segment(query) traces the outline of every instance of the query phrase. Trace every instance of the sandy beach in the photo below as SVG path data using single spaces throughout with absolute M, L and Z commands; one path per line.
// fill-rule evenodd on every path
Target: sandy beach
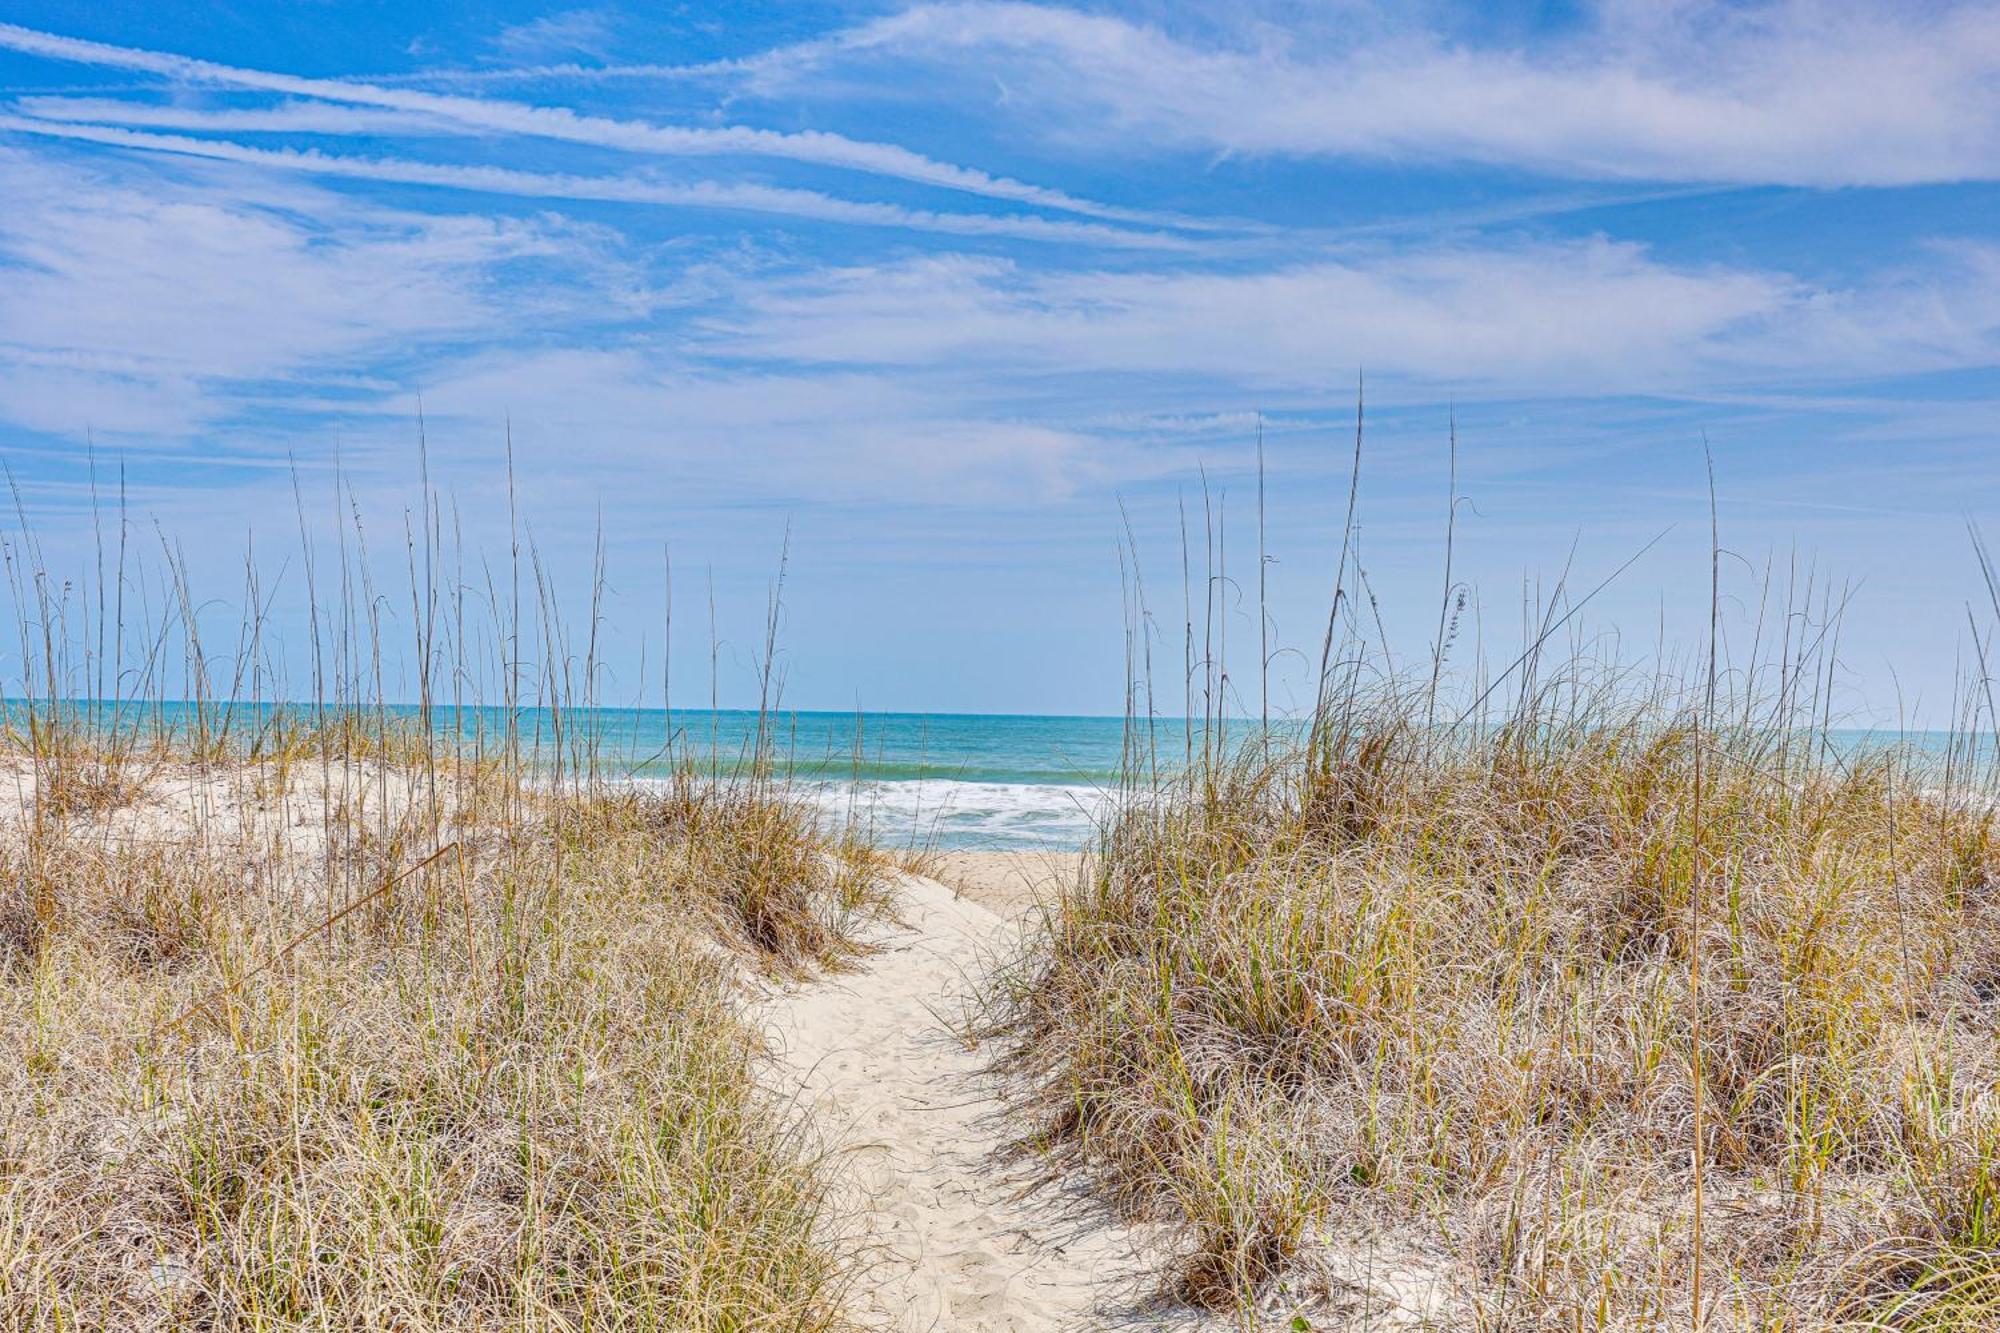
M 938 853 L 934 877 L 963 898 L 1004 919 L 1015 918 L 1053 900 L 1082 870 L 1086 854 L 1080 851 L 1050 848 L 1011 850 L 957 850 Z
M 1016 940 L 1014 923 L 988 903 L 1018 910 L 1038 894 L 1033 867 L 1014 854 L 972 853 L 950 858 L 958 882 L 978 887 L 956 890 L 937 880 L 907 876 L 897 885 L 896 920 L 872 941 L 877 951 L 857 973 L 791 989 L 773 999 L 765 1012 L 781 1078 L 792 1079 L 833 1151 L 843 1194 L 868 1242 L 871 1281 L 862 1306 L 872 1324 L 885 1329 L 1033 1333 L 1132 1325 L 1151 1292 L 1140 1234 L 1116 1222 L 1086 1196 L 1037 1181 L 1033 1165 L 1012 1151 L 1019 1134 L 1006 1116 L 988 1051 L 964 1035 L 986 967 Z

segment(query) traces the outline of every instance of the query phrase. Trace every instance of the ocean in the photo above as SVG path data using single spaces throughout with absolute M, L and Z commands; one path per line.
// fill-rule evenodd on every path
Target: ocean
M 837 818 L 852 820 L 886 845 L 928 845 L 946 849 L 1080 847 L 1090 841 L 1117 785 L 1128 731 L 1121 717 L 780 711 L 771 718 L 773 745 L 781 766 Z M 754 711 L 596 709 L 600 771 L 636 782 L 658 780 L 670 770 L 669 754 L 726 769 L 753 750 L 758 717 Z M 1952 739 L 1945 733 L 1835 729 L 1829 735 L 1836 749 L 1850 754 L 1894 742 L 1940 758 Z M 1150 725 L 1160 767 L 1171 768 L 1182 754 L 1184 723 L 1180 718 L 1155 718 Z M 1236 718 L 1226 725 L 1230 740 L 1254 736 L 1256 721 Z
M 884 845 L 955 849 L 1080 847 L 1089 839 L 1118 779 L 1126 723 L 1117 717 L 824 712 L 779 710 L 766 717 L 775 764 L 836 819 L 851 821 Z M 642 784 L 664 780 L 680 764 L 722 774 L 740 770 L 756 748 L 759 716 L 754 710 L 568 709 L 559 717 L 544 708 L 517 709 L 512 722 L 530 768 L 573 772 L 585 750 L 599 777 Z M 58 707 L 84 725 L 186 733 L 199 728 L 247 743 L 281 708 L 264 703 L 217 703 L 198 710 L 186 701 L 113 702 L 69 699 Z M 475 748 L 497 746 L 510 729 L 507 709 L 443 704 L 433 709 L 433 730 Z M 392 723 L 414 724 L 420 710 L 401 703 L 363 709 Z M 29 703 L 0 701 L 0 720 L 25 728 Z M 313 705 L 293 703 L 281 710 L 296 722 L 310 719 Z
M 1088 841 L 1118 779 L 1126 725 L 1119 717 L 817 712 L 783 711 L 769 720 L 778 764 L 835 816 L 852 821 L 888 845 L 929 845 L 948 849 L 1078 847 Z M 677 759 L 728 768 L 753 751 L 758 717 L 753 711 L 604 710 L 595 714 L 601 771 L 638 781 L 659 780 Z
M 1090 840 L 1116 789 L 1126 742 L 1126 721 L 1119 717 L 778 711 L 766 718 L 777 766 L 837 820 L 854 823 L 883 845 L 971 849 L 1081 847 Z M 751 710 L 571 709 L 559 720 L 545 709 L 524 708 L 515 715 L 519 738 L 531 765 L 552 769 L 560 749 L 571 766 L 580 736 L 589 735 L 599 776 L 641 784 L 663 781 L 679 763 L 724 773 L 739 769 L 756 747 L 759 714 Z M 491 743 L 507 729 L 507 713 L 497 707 L 436 708 L 435 729 Z M 1921 752 L 1943 753 L 1949 737 L 1935 732 L 1889 733 L 1835 730 L 1835 747 L 1851 751 L 1900 740 Z M 224 715 L 232 732 L 246 736 L 270 716 L 271 706 L 237 704 L 211 708 L 211 730 Z M 1169 768 L 1181 753 L 1185 724 L 1175 717 L 1150 723 L 1161 768 Z M 177 730 L 192 723 L 191 705 L 168 702 L 118 709 L 129 718 L 141 711 Z M 396 704 L 380 710 L 391 720 L 415 720 L 416 708 Z M 1227 724 L 1233 740 L 1255 734 L 1255 722 L 1237 719 Z M 102 717 L 112 709 L 77 701 L 65 706 Z M 288 705 L 294 717 L 310 708 Z

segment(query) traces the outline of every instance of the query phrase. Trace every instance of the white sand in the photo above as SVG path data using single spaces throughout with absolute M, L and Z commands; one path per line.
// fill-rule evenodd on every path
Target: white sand
M 1004 917 L 1017 917 L 1044 903 L 1051 902 L 1063 888 L 1074 884 L 1082 866 L 1085 853 L 1067 850 L 1011 850 L 950 851 L 938 854 L 935 877 L 960 895 Z
M 837 1149 L 845 1205 L 857 1213 L 874 1248 L 874 1264 L 860 1285 L 858 1313 L 874 1326 L 905 1333 L 1052 1333 L 1102 1329 L 1289 1329 L 1294 1311 L 1311 1312 L 1311 1327 L 1388 1331 L 1463 1327 L 1462 1311 L 1450 1303 L 1449 1257 L 1400 1235 L 1322 1235 L 1298 1273 L 1259 1310 L 1207 1317 L 1157 1298 L 1162 1251 L 1147 1248 L 1145 1233 L 1108 1218 L 1083 1191 L 1036 1183 L 1033 1167 L 1007 1152 L 1026 1126 L 1005 1116 L 1000 1080 L 989 1071 L 991 1051 L 969 1049 L 959 1038 L 979 980 L 1012 945 L 1027 916 L 1079 873 L 1080 852 L 986 852 L 945 853 L 933 879 L 905 877 L 900 884 L 900 927 L 888 929 L 862 972 L 785 990 L 766 1011 L 782 1078 Z
M 863 1284 L 861 1314 L 888 1329 L 1019 1333 L 1158 1324 L 1140 1314 L 1152 1280 L 1134 1232 L 1107 1218 L 1084 1199 L 1048 1185 L 1036 1188 L 1020 1163 L 1009 1163 L 1004 1150 L 1022 1126 L 1003 1120 L 986 1052 L 969 1049 L 951 1033 L 968 1011 L 973 981 L 1013 936 L 1010 920 L 934 880 L 907 878 L 901 887 L 901 927 L 889 931 L 864 971 L 787 991 L 773 1001 L 768 1017 L 782 1068 L 840 1152 L 843 1184 L 880 1254 Z

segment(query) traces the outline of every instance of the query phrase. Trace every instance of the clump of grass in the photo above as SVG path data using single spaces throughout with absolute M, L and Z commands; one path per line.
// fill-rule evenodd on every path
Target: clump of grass
M 841 966 L 863 951 L 863 928 L 887 909 L 883 858 L 865 844 L 826 829 L 820 809 L 808 799 L 764 778 L 707 779 L 684 767 L 658 787 L 601 792 L 561 812 L 558 827 L 570 845 L 616 849 L 632 859 L 660 895 L 700 907 L 713 931 L 769 968 L 792 975 Z
M 312 887 L 298 858 L 274 858 L 262 833 L 108 838 L 86 821 L 20 825 L 0 843 L 0 953 L 0 1118 L 11 1127 L 0 1193 L 0 1322 L 12 1327 L 146 1328 L 553 1327 L 831 1330 L 845 1328 L 844 1293 L 853 1276 L 801 1127 L 760 1095 L 752 1079 L 758 1042 L 737 1011 L 735 964 L 711 943 L 709 903 L 730 901 L 702 877 L 781 821 L 771 809 L 707 806 L 700 825 L 680 823 L 660 800 L 524 795 L 514 824 L 423 823 L 425 806 L 369 813 L 409 849 L 362 871 L 335 849 Z M 795 860 L 763 868 L 769 893 L 796 893 L 830 922 L 847 918 L 813 896 L 847 891 L 816 864 L 803 887 L 782 880 L 828 846 L 798 827 Z M 802 967 L 808 943 L 833 957 L 848 945 L 832 925 L 771 955 Z
M 10 724 L 0 730 L 0 753 L 20 757 L 32 781 L 39 816 L 57 819 L 102 813 L 127 807 L 142 794 L 161 761 L 158 746 L 134 744 L 130 739 L 93 733 L 77 724 L 29 711 L 21 728 Z
M 242 616 L 225 655 L 204 646 L 218 607 L 195 596 L 174 545 L 154 568 L 128 552 L 124 502 L 82 578 L 52 577 L 24 517 L 5 545 L 20 649 L 9 659 L 0 844 L 0 1327 L 84 1329 L 535 1329 L 844 1330 L 857 1263 L 805 1124 L 757 1084 L 761 1040 L 741 1011 L 745 970 L 797 974 L 850 959 L 879 901 L 873 853 L 820 825 L 776 778 L 763 736 L 744 778 L 638 793 L 607 782 L 596 746 L 601 566 L 590 591 L 590 650 L 573 658 L 556 588 L 510 506 L 511 561 L 477 589 L 444 571 L 484 563 L 447 543 L 444 499 L 427 486 L 404 522 L 407 601 L 380 591 L 353 495 L 329 542 L 299 508 L 309 692 L 286 694 L 256 561 L 245 560 Z M 400 603 L 409 643 L 393 647 L 385 632 Z M 127 624 L 127 608 L 156 607 L 158 623 Z
M 1181 1296 L 1205 1307 L 1241 1306 L 1342 1243 L 1433 1255 L 1432 1275 L 1468 1326 L 1624 1328 L 1685 1326 L 1691 1303 L 1697 1124 L 1706 1196 L 1704 1316 L 1720 1327 L 1814 1328 L 1893 1310 L 1902 1326 L 1972 1328 L 1995 1301 L 2000 1061 L 2000 830 L 1984 797 L 1947 790 L 1909 753 L 1836 754 L 1823 736 L 1774 725 L 1717 731 L 1700 710 L 1596 702 L 1560 713 L 1534 706 L 1483 732 L 1424 725 L 1424 698 L 1336 698 L 1303 746 L 1262 745 L 1140 790 L 1104 830 L 1092 870 L 1056 903 L 1000 1001 L 1045 1147 L 1090 1172 L 1127 1208 L 1175 1222 L 1185 1239 L 1171 1281 Z
M 1708 1312 L 1735 1327 L 1815 1327 L 1841 1312 L 1868 1247 L 1901 1241 L 1893 1285 L 1935 1285 L 1993 1242 L 2000 1055 L 1991 1007 L 2000 991 L 2000 840 L 1988 802 L 1927 790 L 1912 760 L 1890 753 L 1837 761 L 1798 737 L 1753 733 L 1716 738 L 1676 712 L 1529 720 L 1445 742 L 1396 710 L 1351 719 L 1302 753 L 1265 753 L 1146 793 L 1106 827 L 1091 876 L 1061 897 L 1003 1005 L 1052 1150 L 1097 1174 L 1127 1206 L 1178 1220 L 1186 1236 L 1177 1289 L 1199 1305 L 1235 1305 L 1259 1295 L 1341 1215 L 1393 1217 L 1410 1237 L 1447 1237 L 1463 1309 L 1540 1325 L 1644 1328 L 1688 1303 L 1692 1127 L 1699 1098 L 1710 1198 Z M 1694 916 L 1696 876 L 1709 887 L 1708 912 Z M 1689 991 L 1692 952 L 1707 984 Z
M 1134 547 L 1127 554 L 1128 772 L 1087 869 L 1050 909 L 994 992 L 989 1011 L 1053 1169 L 1080 1168 L 1127 1211 L 1165 1220 L 1180 1237 L 1167 1286 L 1201 1307 L 1329 1304 L 1362 1327 L 1665 1329 L 1986 1328 L 2000 1300 L 2000 1099 L 2000 839 L 1995 764 L 2000 734 L 1982 636 L 1945 752 L 1842 745 L 1832 726 L 1839 620 L 1830 589 L 1788 584 L 1777 614 L 1764 597 L 1734 659 L 1722 629 L 1722 549 L 1711 503 L 1708 645 L 1693 680 L 1667 662 L 1638 671 L 1592 654 L 1574 620 L 1604 587 L 1523 604 L 1523 651 L 1497 672 L 1477 642 L 1474 679 L 1456 687 L 1445 666 L 1475 599 L 1453 576 L 1455 445 L 1441 604 L 1427 662 L 1398 671 L 1359 556 L 1360 403 L 1353 476 L 1313 705 L 1296 727 L 1232 721 L 1222 533 L 1204 492 L 1206 597 L 1185 592 L 1183 761 L 1163 759 L 1154 702 L 1152 624 Z M 1980 568 L 2000 614 L 2000 577 L 1974 531 Z

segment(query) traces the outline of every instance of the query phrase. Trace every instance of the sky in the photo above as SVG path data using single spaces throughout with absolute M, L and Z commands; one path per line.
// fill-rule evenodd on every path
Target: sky
M 1105 714 L 1124 704 L 1124 543 L 1137 550 L 1157 652 L 1179 688 L 1184 514 L 1199 605 L 1211 528 L 1229 555 L 1216 595 L 1234 645 L 1258 639 L 1258 438 L 1263 437 L 1267 598 L 1277 707 L 1300 700 L 1341 548 L 1361 402 L 1358 532 L 1367 590 L 1405 664 L 1428 653 L 1450 554 L 1494 655 L 1519 635 L 1522 598 L 1588 588 L 1644 550 L 1588 607 L 1592 631 L 1651 646 L 1707 621 L 1711 456 L 1728 616 L 1748 636 L 1765 574 L 1843 595 L 1843 706 L 1872 721 L 1941 718 L 1972 650 L 1967 605 L 1982 596 L 1967 524 L 2000 519 L 2000 11 L 1982 3 L 1359 3 L 481 4 L 0 0 L 0 448 L 39 539 L 58 563 L 88 557 L 90 484 L 123 469 L 130 509 L 229 597 L 246 548 L 267 553 L 272 604 L 299 597 L 296 489 L 316 536 L 347 506 L 393 536 L 427 469 L 475 550 L 506 549 L 509 441 L 520 511 L 555 578 L 588 581 L 603 545 L 606 659 L 636 697 L 657 654 L 670 558 L 680 679 L 705 671 L 712 583 L 724 702 L 748 699 L 770 582 L 784 559 L 783 674 L 798 707 Z M 1237 646 L 1232 672 L 1248 706 L 1258 651 Z

